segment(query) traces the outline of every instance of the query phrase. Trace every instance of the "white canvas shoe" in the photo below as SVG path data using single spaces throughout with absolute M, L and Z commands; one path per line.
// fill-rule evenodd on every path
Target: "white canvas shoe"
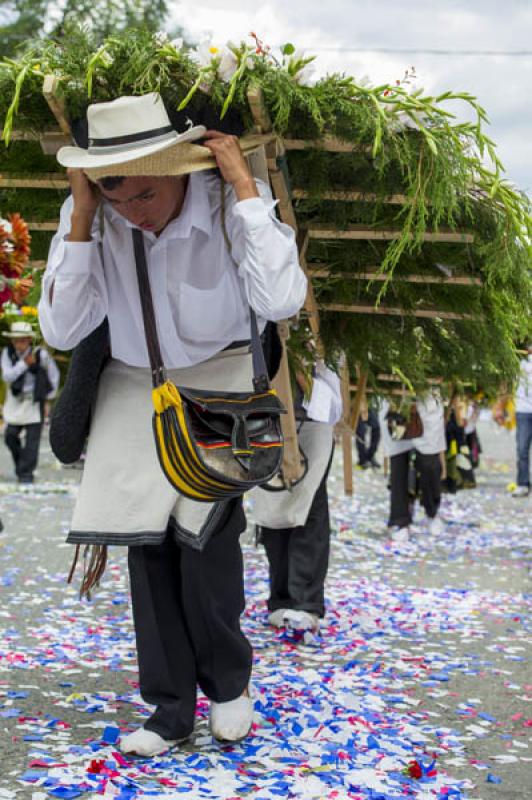
M 295 610 L 289 609 L 285 611 L 285 625 L 293 630 L 319 632 L 320 620 L 316 614 L 302 610 Z
M 515 498 L 526 497 L 529 495 L 530 491 L 529 487 L 527 486 L 520 485 L 515 488 L 512 492 L 511 496 Z
M 211 702 L 209 720 L 210 732 L 215 739 L 223 743 L 236 743 L 242 741 L 250 732 L 253 721 L 253 700 L 249 694 L 244 694 L 234 700 L 222 703 Z
M 279 628 L 286 627 L 286 623 L 285 616 L 288 610 L 283 608 L 277 609 L 269 614 L 268 618 L 269 624 L 275 627 Z
M 430 534 L 435 537 L 441 536 L 445 530 L 445 525 L 441 517 L 437 516 L 428 520 L 428 530 Z
M 392 528 L 390 534 L 391 538 L 394 543 L 403 544 L 408 543 L 410 534 L 409 526 L 401 527 L 395 526 L 397 527 Z
M 120 749 L 122 753 L 146 757 L 152 757 L 162 754 L 177 745 L 181 740 L 165 740 L 156 733 L 144 728 L 140 728 L 133 732 L 120 737 Z

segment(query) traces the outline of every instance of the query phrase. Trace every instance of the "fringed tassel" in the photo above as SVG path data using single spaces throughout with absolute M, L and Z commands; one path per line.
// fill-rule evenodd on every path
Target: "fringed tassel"
M 83 574 L 79 594 L 81 600 L 84 596 L 90 601 L 92 589 L 97 586 L 105 570 L 107 562 L 107 545 L 85 545 L 83 553 Z M 68 585 L 72 583 L 73 578 L 79 558 L 80 548 L 81 547 L 78 543 L 74 556 L 67 580 Z

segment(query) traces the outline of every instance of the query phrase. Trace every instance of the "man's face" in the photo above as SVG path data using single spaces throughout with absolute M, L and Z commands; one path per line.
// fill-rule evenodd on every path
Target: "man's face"
M 32 337 L 21 337 L 19 338 L 15 338 L 12 340 L 16 353 L 20 355 L 26 351 L 32 342 Z
M 124 218 L 133 224 L 143 229 L 157 234 L 161 233 L 169 222 L 178 215 L 181 209 L 186 186 L 186 179 L 182 177 L 170 176 L 168 177 L 135 177 L 125 178 L 123 182 L 113 190 L 104 189 L 100 186 L 101 193 Z

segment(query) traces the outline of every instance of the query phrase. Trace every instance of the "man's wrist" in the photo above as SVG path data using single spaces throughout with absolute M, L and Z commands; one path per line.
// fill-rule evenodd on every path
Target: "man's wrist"
M 239 179 L 232 183 L 233 189 L 238 201 L 259 197 L 260 196 L 254 179 L 251 175 Z
M 92 240 L 92 236 L 91 234 L 94 215 L 88 214 L 85 212 L 79 212 L 73 211 L 71 218 L 71 228 L 68 237 L 68 241 L 75 242 L 87 242 Z

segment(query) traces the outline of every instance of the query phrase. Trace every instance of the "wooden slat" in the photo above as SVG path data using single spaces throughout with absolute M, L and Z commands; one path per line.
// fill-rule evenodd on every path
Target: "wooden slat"
M 286 150 L 291 151 L 297 151 L 309 149 L 317 149 L 329 152 L 345 153 L 350 152 L 357 152 L 372 153 L 372 147 L 334 138 L 336 137 L 326 136 L 318 140 L 290 139 L 283 139 Z
M 24 174 L 14 174 L 4 173 L 0 175 L 0 188 L 24 188 L 47 189 L 66 189 L 69 185 L 67 176 L 62 173 Z
M 411 396 L 415 396 L 415 393 L 411 392 L 407 389 L 403 389 L 395 388 L 391 389 L 389 388 L 385 388 L 377 389 L 373 387 L 369 387 L 365 389 L 366 394 L 376 394 L 381 393 L 389 395 L 400 396 L 404 397 Z M 360 387 L 356 384 L 350 386 L 350 392 L 357 392 Z
M 45 221 L 41 222 L 35 221 L 26 221 L 29 230 L 42 231 L 56 231 L 59 225 L 59 219 L 54 221 Z
M 319 304 L 319 309 L 330 312 L 337 312 L 359 314 L 394 316 L 412 316 L 422 318 L 436 318 L 452 320 L 472 320 L 477 318 L 475 315 L 444 311 L 433 309 L 417 309 L 410 311 L 400 308 L 366 305 L 355 305 L 331 303 L 329 304 Z
M 284 481 L 289 485 L 301 476 L 302 467 L 300 458 L 291 382 L 286 347 L 290 329 L 289 321 L 278 322 L 278 329 L 282 338 L 283 350 L 280 368 L 275 382 L 275 386 L 287 412 L 281 419 L 284 441 L 282 472 Z M 282 220 L 289 223 L 297 235 L 297 224 L 284 178 L 277 164 L 278 142 L 274 140 L 265 145 L 264 155 L 274 196 L 279 199 L 279 212 Z M 259 87 L 251 87 L 248 91 L 247 98 L 258 133 L 268 133 L 271 129 L 271 121 L 264 103 L 262 91 Z
M 13 130 L 10 135 L 10 139 L 14 141 L 39 141 L 42 137 L 50 135 L 57 135 L 57 131 L 21 131 Z M 3 138 L 3 129 L 0 132 L 0 139 Z
M 328 224 L 313 224 L 308 230 L 310 239 L 321 240 L 393 240 L 399 238 L 402 234 L 402 229 L 379 230 L 370 228 L 364 225 L 351 225 L 342 230 L 333 228 Z M 420 237 L 425 242 L 472 243 L 475 237 L 470 233 L 442 229 L 437 232 L 426 232 Z
M 404 274 L 394 273 L 390 276 L 382 272 L 378 266 L 367 267 L 361 272 L 334 272 L 324 265 L 311 265 L 308 269 L 309 275 L 314 279 L 328 278 L 332 276 L 347 280 L 368 280 L 382 282 L 389 280 L 400 282 L 419 284 L 482 286 L 483 282 L 481 278 L 463 275 L 453 275 L 449 277 L 442 274 Z
M 301 463 L 297 433 L 297 425 L 293 409 L 293 401 L 287 353 L 287 343 L 290 334 L 289 325 L 286 321 L 277 323 L 277 327 L 281 341 L 283 351 L 279 369 L 277 375 L 272 383 L 281 401 L 287 410 L 286 414 L 281 415 L 281 425 L 284 443 L 282 472 L 285 483 L 290 486 L 300 478 L 304 469 Z
M 403 381 L 399 376 L 390 374 L 378 374 L 376 378 L 380 381 L 384 381 L 402 383 Z M 443 382 L 443 378 L 439 377 L 433 377 L 428 382 L 434 385 L 441 385 Z
M 54 75 L 45 75 L 42 89 L 43 95 L 63 134 L 70 137 L 71 133 L 70 125 L 68 121 L 65 109 L 65 103 L 60 79 Z
M 384 204 L 393 204 L 404 205 L 408 203 L 409 199 L 403 194 L 395 194 L 381 197 L 377 194 L 365 192 L 361 190 L 354 189 L 350 190 L 331 190 L 320 193 L 318 198 L 307 190 L 296 188 L 291 192 L 294 199 L 302 199 L 315 198 L 320 200 L 325 200 L 345 202 L 350 202 L 354 201 L 374 203 L 380 199 Z

